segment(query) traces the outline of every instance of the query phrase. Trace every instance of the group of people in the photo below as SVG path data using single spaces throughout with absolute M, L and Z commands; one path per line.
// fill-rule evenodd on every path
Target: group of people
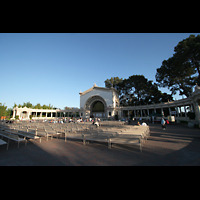
M 164 131 L 165 129 L 166 131 L 166 124 L 169 124 L 169 121 L 168 120 L 164 120 L 164 118 L 162 118 L 161 121 L 161 125 Z M 137 125 L 140 126 L 146 126 L 148 125 L 144 122 L 143 121 L 141 125 L 139 121 L 138 121 Z
M 147 125 L 144 121 L 141 125 L 140 122 L 138 120 L 138 124 L 137 122 L 138 126 L 147 126 Z

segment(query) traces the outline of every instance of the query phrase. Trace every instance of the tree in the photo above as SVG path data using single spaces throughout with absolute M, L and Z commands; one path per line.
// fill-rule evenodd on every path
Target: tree
M 3 116 L 7 116 L 7 110 L 6 112 L 7 107 L 7 105 L 6 107 L 4 103 L 3 106 L 1 102 L 0 104 L 0 117 Z
M 126 79 L 122 80 L 122 79 L 117 83 L 115 83 L 115 89 L 116 87 L 119 93 L 120 105 L 124 106 L 128 106 L 150 104 L 154 103 L 165 102 L 173 99 L 172 96 L 165 93 L 162 93 L 158 88 L 157 84 L 150 80 L 149 80 L 142 75 L 133 75 Z M 105 80 L 105 85 L 106 83 L 108 88 L 109 87 L 114 79 L 113 78 Z
M 33 107 L 36 109 L 42 109 L 43 107 L 39 104 L 41 103 L 36 103 L 38 104 Z
M 107 79 L 104 81 L 106 89 L 107 88 L 111 88 L 112 87 L 116 89 L 116 91 L 119 87 L 119 84 L 123 82 L 123 79 L 118 77 L 111 77 L 111 79 Z
M 174 49 L 175 52 L 172 57 L 167 60 L 163 60 L 161 67 L 157 69 L 157 72 L 155 76 L 159 87 L 168 87 L 168 89 L 170 89 L 172 95 L 176 94 L 178 90 L 180 95 L 183 95 L 190 96 L 192 92 L 192 88 L 196 83 L 200 85 L 200 35 L 199 35 L 195 37 L 195 35 L 189 35 L 191 36 L 182 41 L 178 43 L 178 44 Z
M 29 102 L 26 103 L 24 102 L 22 107 L 26 107 L 25 106 L 28 108 L 33 108 L 34 106 Z

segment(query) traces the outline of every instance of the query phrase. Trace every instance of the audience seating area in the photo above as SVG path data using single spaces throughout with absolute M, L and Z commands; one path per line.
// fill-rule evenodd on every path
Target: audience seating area
M 93 122 L 79 123 L 66 123 L 62 124 L 58 123 L 48 123 L 36 122 L 32 123 L 23 121 L 16 123 L 12 124 L 0 122 L 0 136 L 2 136 L 0 140 L 0 145 L 7 144 L 7 151 L 9 146 L 10 140 L 18 142 L 18 149 L 20 142 L 25 142 L 25 146 L 27 144 L 27 140 L 33 139 L 34 140 L 39 139 L 41 144 L 41 139 L 44 138 L 48 141 L 49 136 L 52 140 L 55 136 L 58 140 L 58 136 L 65 138 L 65 143 L 69 139 L 77 139 L 83 141 L 83 145 L 87 144 L 91 141 L 103 142 L 108 144 L 108 148 L 112 148 L 112 144 L 120 144 L 135 145 L 139 146 L 141 153 L 142 151 L 142 147 L 145 142 L 150 135 L 150 131 L 149 126 L 142 126 L 124 125 L 124 122 L 112 121 L 106 121 L 100 122 L 100 126 L 96 128 L 97 127 L 91 123 Z M 8 139 L 5 141 L 3 140 Z

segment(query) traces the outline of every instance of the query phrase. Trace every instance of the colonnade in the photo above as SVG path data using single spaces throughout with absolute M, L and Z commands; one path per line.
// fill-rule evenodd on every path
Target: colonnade
M 195 113 L 195 119 L 200 125 L 200 88 L 197 84 L 195 88 L 195 89 L 191 96 L 187 98 L 174 101 L 171 101 L 155 104 L 137 106 L 119 107 L 112 107 L 107 110 L 108 117 L 113 117 L 117 114 L 120 118 L 133 116 L 134 117 L 146 117 L 152 113 L 158 113 L 165 117 L 169 115 L 173 115 L 177 117 L 181 117 L 188 118 L 188 112 L 192 112 Z M 47 109 L 34 109 L 23 107 L 25 108 L 19 108 L 17 107 L 13 109 L 13 118 L 14 118 L 19 115 L 19 119 L 28 118 L 30 118 L 30 115 L 41 118 L 66 117 L 82 117 L 86 116 L 86 110 L 82 108 L 80 109 L 59 110 Z
M 187 98 L 182 99 L 173 101 L 164 102 L 156 104 L 145 105 L 137 106 L 121 107 L 121 117 L 128 117 L 132 116 L 137 118 L 138 117 L 147 117 L 149 114 L 154 113 L 158 113 L 166 117 L 169 115 L 171 116 L 172 115 L 179 118 L 185 117 L 183 118 L 187 119 L 188 117 L 188 112 L 196 113 L 195 114 L 195 120 L 199 122 L 200 124 L 200 88 L 197 84 L 195 88 L 195 89 L 191 96 Z

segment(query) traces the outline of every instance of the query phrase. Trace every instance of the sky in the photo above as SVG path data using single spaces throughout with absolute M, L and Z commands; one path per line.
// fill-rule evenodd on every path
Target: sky
M 30 102 L 35 106 L 37 103 L 49 105 L 62 109 L 66 106 L 71 107 L 80 107 L 80 100 L 79 91 L 84 91 L 92 87 L 95 82 L 97 86 L 104 87 L 104 81 L 112 77 L 127 78 L 133 75 L 143 75 L 149 80 L 156 82 L 155 77 L 156 69 L 161 67 L 162 61 L 172 57 L 174 52 L 174 48 L 178 43 L 192 34 L 199 35 L 196 33 L 0 33 L 0 80 L 1 84 L 0 91 L 0 103 L 5 104 L 8 108 L 12 108 L 14 104 L 23 104 L 23 102 Z M 171 93 L 167 88 L 158 88 L 163 92 Z M 182 96 L 177 95 L 173 97 L 179 100 Z

